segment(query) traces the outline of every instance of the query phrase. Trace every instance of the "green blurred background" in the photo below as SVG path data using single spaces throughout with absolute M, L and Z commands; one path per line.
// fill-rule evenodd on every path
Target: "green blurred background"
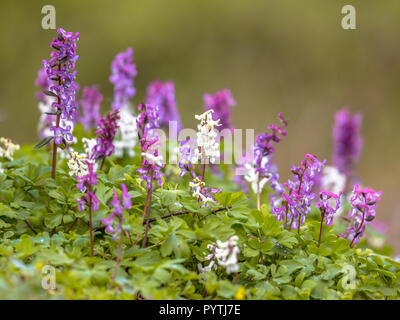
M 229 87 L 238 104 L 233 113 L 234 125 L 239 128 L 255 128 L 258 133 L 282 111 L 290 121 L 288 137 L 277 148 L 277 157 L 282 177 L 287 179 L 290 165 L 298 163 L 306 152 L 330 160 L 332 147 L 331 135 L 334 112 L 345 104 L 364 113 L 363 134 L 365 138 L 365 147 L 357 170 L 364 184 L 383 190 L 383 199 L 378 208 L 379 218 L 390 225 L 390 241 L 400 252 L 400 205 L 397 201 L 400 187 L 399 144 L 400 132 L 398 128 L 400 92 L 400 0 L 305 1 L 291 0 L 237 1 L 233 0 L 195 1 L 174 0 L 118 1 L 10 1 L 1 0 L 0 5 L 0 32 L 1 38 L 0 63 L 0 135 L 10 137 L 19 144 L 37 142 L 36 126 L 40 115 L 33 95 L 36 90 L 33 84 L 42 60 L 48 58 L 50 41 L 55 35 L 55 31 L 41 29 L 41 7 L 46 4 L 55 5 L 57 27 L 80 33 L 78 71 L 77 80 L 81 86 L 98 84 L 105 97 L 102 110 L 108 110 L 112 95 L 112 87 L 108 80 L 111 62 L 116 54 L 129 46 L 133 47 L 138 73 L 135 83 L 137 90 L 134 102 L 139 103 L 143 99 L 148 82 L 154 78 L 175 81 L 178 104 L 185 126 L 194 127 L 193 113 L 202 111 L 202 94 Z M 353 4 L 357 11 L 357 30 L 342 30 L 341 25 L 341 7 L 346 4 Z

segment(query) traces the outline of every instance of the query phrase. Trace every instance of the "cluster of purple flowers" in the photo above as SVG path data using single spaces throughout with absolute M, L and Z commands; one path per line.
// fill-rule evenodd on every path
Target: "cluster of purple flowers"
M 278 113 L 278 117 L 282 125 L 278 126 L 274 124 L 269 124 L 268 127 L 269 132 L 263 133 L 257 136 L 255 144 L 253 148 L 254 152 L 254 160 L 256 168 L 256 173 L 258 173 L 259 177 L 270 176 L 270 162 L 268 158 L 274 151 L 274 144 L 278 144 L 281 140 L 281 137 L 287 136 L 287 131 L 284 129 L 287 127 L 288 123 L 283 116 L 282 112 Z
M 293 180 L 288 180 L 288 182 L 283 184 L 287 190 L 282 195 L 281 205 L 278 207 L 273 207 L 273 213 L 275 213 L 278 221 L 285 219 L 285 226 L 295 229 L 299 229 L 301 224 L 305 223 L 305 218 L 311 209 L 311 203 L 315 196 L 312 190 L 316 176 L 320 173 L 322 168 L 326 161 L 321 162 L 315 157 L 310 154 L 306 154 L 299 167 L 293 166 L 292 165 L 291 170 L 294 175 Z
M 194 149 L 195 147 L 195 143 L 196 142 L 191 139 L 187 139 L 186 141 L 180 140 L 179 141 L 180 146 L 179 149 L 179 155 L 180 157 L 178 165 L 181 171 L 180 172 L 179 177 L 182 177 L 188 173 L 190 173 L 193 177 L 195 166 L 192 162 L 194 156 L 195 158 L 195 153 Z
M 319 207 L 321 214 L 322 219 L 326 218 L 325 219 L 325 222 L 327 226 L 328 226 L 332 225 L 334 216 L 338 209 L 339 209 L 341 201 L 340 202 L 341 192 L 339 195 L 324 190 L 319 192 L 320 201 L 316 202 L 316 207 Z
M 361 189 L 357 183 L 354 187 L 350 200 L 352 207 L 349 213 L 350 225 L 344 234 L 339 234 L 339 236 L 346 238 L 352 239 L 350 246 L 351 246 L 355 243 L 359 242 L 360 238 L 364 235 L 365 226 L 373 221 L 376 215 L 376 206 L 378 201 L 380 201 L 380 196 L 382 195 L 382 191 L 377 192 L 370 188 L 365 188 Z
M 333 131 L 334 147 L 333 163 L 335 167 L 349 178 L 353 178 L 351 176 L 354 165 L 358 162 L 361 152 L 363 144 L 363 140 L 361 134 L 362 115 L 358 114 L 352 115 L 347 108 L 343 108 L 336 113 L 335 119 L 335 123 Z
M 205 104 L 204 106 L 205 110 L 214 109 L 213 119 L 220 119 L 222 125 L 219 130 L 228 129 L 233 129 L 232 124 L 231 116 L 231 112 L 230 108 L 234 107 L 236 105 L 236 101 L 233 98 L 229 89 L 226 89 L 215 92 L 214 94 L 204 94 L 203 99 Z
M 103 99 L 102 95 L 96 86 L 92 86 L 90 87 L 84 87 L 83 90 L 82 98 L 79 103 L 82 109 L 82 114 L 79 118 L 79 120 L 83 125 L 86 132 L 92 128 L 96 127 L 101 118 L 100 113 L 100 105 Z
M 93 169 L 93 163 L 89 161 L 86 161 L 86 165 L 88 166 L 88 174 L 82 177 L 78 176 L 76 178 L 78 181 L 77 185 L 77 189 L 86 194 L 81 197 L 75 201 L 78 201 L 79 211 L 83 211 L 85 205 L 89 207 L 94 211 L 98 210 L 99 202 L 97 198 L 95 193 L 92 188 L 93 186 L 97 185 L 98 181 L 97 180 L 97 176 Z
M 177 129 L 179 132 L 182 128 L 180 117 L 177 109 L 175 95 L 175 90 L 174 83 L 171 81 L 163 82 L 159 80 L 153 80 L 148 86 L 147 88 L 146 103 L 151 105 L 158 106 L 159 113 L 160 125 L 164 125 L 168 127 L 170 121 L 175 121 L 177 124 Z
M 106 118 L 101 118 L 98 123 L 98 128 L 95 132 L 97 135 L 97 140 L 96 138 L 97 144 L 93 148 L 92 159 L 96 160 L 101 157 L 104 158 L 113 154 L 114 150 L 114 146 L 113 141 L 116 134 L 117 133 L 119 116 L 119 110 L 116 110 L 107 114 Z
M 133 79 L 137 74 L 136 66 L 135 66 L 133 58 L 133 48 L 129 48 L 124 52 L 117 54 L 111 66 L 111 75 L 109 79 L 114 86 L 114 98 L 112 104 L 114 110 L 120 109 L 126 105 L 130 98 L 134 97 L 136 90 L 133 86 Z
M 154 179 L 156 180 L 158 185 L 163 185 L 161 169 L 165 166 L 162 156 L 158 153 L 159 142 L 159 138 L 153 130 L 159 127 L 159 116 L 158 107 L 150 104 L 140 104 L 137 109 L 141 112 L 137 121 L 137 126 L 140 139 L 139 142 L 141 146 L 142 156 L 141 167 L 137 171 L 147 183 L 148 189 L 151 190 L 153 186 L 152 181 Z
M 67 32 L 61 28 L 57 30 L 59 36 L 53 40 L 50 47 L 56 50 L 51 52 L 49 61 L 43 60 L 43 64 L 46 70 L 48 81 L 53 81 L 49 88 L 52 94 L 57 96 L 57 101 L 52 103 L 52 107 L 56 109 L 57 116 L 61 115 L 61 119 L 68 119 L 73 120 L 76 114 L 76 107 L 75 96 L 78 89 L 76 82 L 75 84 L 76 71 L 71 71 L 75 68 L 75 64 L 79 57 L 76 53 L 77 44 L 76 44 L 79 38 L 79 33 Z M 64 136 L 67 141 L 72 141 L 71 126 L 67 126 L 66 128 L 59 128 L 57 122 L 56 126 L 51 128 L 54 133 L 54 140 L 56 144 L 61 144 Z M 45 82 L 41 81 L 42 85 Z
M 127 188 L 125 184 L 121 184 L 122 194 L 120 198 L 118 198 L 117 192 L 114 188 L 113 198 L 110 203 L 113 207 L 112 211 L 107 219 L 99 219 L 106 227 L 106 231 L 110 233 L 110 234 L 114 234 L 113 238 L 115 239 L 119 231 L 122 231 L 123 213 L 123 209 L 127 210 L 132 207 L 131 198 L 132 197 L 128 192 Z M 118 220 L 116 225 L 114 228 L 114 222 L 116 216 Z

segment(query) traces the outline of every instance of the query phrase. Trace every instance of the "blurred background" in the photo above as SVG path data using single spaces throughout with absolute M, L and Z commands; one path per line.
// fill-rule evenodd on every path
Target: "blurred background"
M 255 128 L 257 133 L 265 130 L 268 123 L 276 121 L 276 116 L 281 110 L 289 120 L 288 136 L 277 148 L 276 155 L 282 177 L 287 179 L 291 165 L 299 163 L 305 153 L 312 153 L 330 162 L 332 151 L 332 128 L 335 111 L 345 105 L 364 114 L 363 133 L 365 144 L 357 172 L 364 184 L 383 191 L 383 198 L 378 207 L 378 217 L 389 225 L 389 240 L 400 253 L 400 205 L 398 196 L 400 187 L 399 145 L 400 131 L 398 127 L 400 92 L 400 2 L 396 0 L 378 1 L 374 0 L 328 1 L 268 0 L 256 1 L 215 0 L 187 1 L 183 0 L 111 1 L 0 1 L 0 34 L 2 43 L 0 53 L 0 135 L 12 138 L 18 144 L 38 142 L 36 127 L 40 115 L 34 95 L 34 82 L 42 60 L 48 58 L 50 50 L 49 45 L 56 31 L 41 29 L 42 6 L 50 4 L 56 7 L 56 25 L 69 31 L 80 32 L 78 71 L 77 80 L 81 86 L 98 84 L 105 98 L 102 111 L 109 110 L 112 96 L 112 87 L 108 80 L 111 62 L 116 54 L 129 46 L 133 47 L 138 73 L 134 83 L 138 90 L 133 103 L 138 104 L 144 98 L 146 85 L 154 78 L 175 81 L 178 105 L 185 127 L 195 127 L 194 112 L 200 113 L 203 107 L 202 95 L 229 87 L 238 104 L 233 113 L 234 124 L 238 128 Z M 341 7 L 347 4 L 355 5 L 357 16 L 357 30 L 342 30 L 341 25 Z

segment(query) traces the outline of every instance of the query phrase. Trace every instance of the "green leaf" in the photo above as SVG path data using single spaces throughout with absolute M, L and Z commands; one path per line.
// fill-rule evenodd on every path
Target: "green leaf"
M 38 144 L 33 147 L 36 149 L 38 149 L 46 145 L 53 140 L 54 136 L 51 136 L 47 137 L 41 140 Z

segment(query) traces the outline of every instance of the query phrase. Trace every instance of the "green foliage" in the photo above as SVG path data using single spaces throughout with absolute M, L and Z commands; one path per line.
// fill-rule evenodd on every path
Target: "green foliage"
M 227 170 L 225 180 L 209 173 L 206 178 L 210 185 L 220 186 L 225 191 L 218 194 L 215 209 L 227 208 L 216 213 L 208 208 L 201 208 L 197 200 L 191 197 L 186 179 L 178 179 L 172 167 L 168 172 L 165 184 L 154 191 L 150 218 L 157 219 L 151 223 L 146 248 L 141 248 L 144 230 L 141 224 L 146 193 L 145 185 L 136 172 L 140 161 L 138 155 L 133 159 L 107 159 L 104 170 L 98 172 L 98 184 L 96 191 L 100 204 L 99 210 L 94 213 L 93 220 L 95 231 L 94 256 L 90 256 L 89 243 L 88 212 L 78 212 L 76 200 L 80 196 L 75 179 L 69 175 L 65 159 L 58 159 L 56 180 L 51 179 L 50 154 L 44 148 L 33 150 L 33 146 L 24 146 L 15 155 L 15 160 L 3 163 L 4 172 L 0 176 L 0 299 L 133 299 L 137 298 L 164 299 L 398 299 L 400 295 L 400 264 L 389 257 L 367 248 L 350 249 L 348 240 L 337 237 L 335 228 L 324 226 L 320 248 L 316 247 L 319 231 L 318 213 L 313 213 L 299 232 L 285 230 L 264 204 L 261 211 L 254 209 L 254 199 L 240 192 L 235 192 Z M 124 226 L 131 238 L 124 237 L 122 258 L 113 289 L 110 285 L 118 250 L 118 241 L 106 233 L 99 220 L 106 217 L 111 209 L 109 203 L 114 189 L 119 190 L 121 182 L 126 184 L 132 197 L 133 207 L 124 215 Z M 198 270 L 198 264 L 207 265 L 207 245 L 218 240 L 226 241 L 232 235 L 238 235 L 240 250 L 238 275 L 228 275 L 222 267 L 201 275 Z M 42 268 L 46 264 L 56 268 L 56 290 L 42 290 Z M 180 211 L 187 213 L 163 219 L 159 217 Z

